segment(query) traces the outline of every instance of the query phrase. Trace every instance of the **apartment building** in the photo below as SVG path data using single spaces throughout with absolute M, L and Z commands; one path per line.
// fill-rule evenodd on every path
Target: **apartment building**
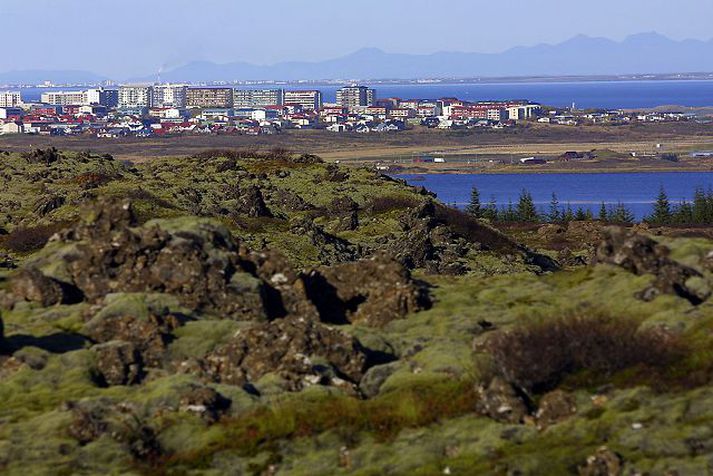
M 186 104 L 188 108 L 233 108 L 233 89 L 222 87 L 196 87 L 187 89 L 187 93 Z
M 338 90 L 336 94 L 336 101 L 338 105 L 345 107 L 370 106 L 374 104 L 375 98 L 375 91 L 364 86 L 354 85 L 344 87 Z
M 118 107 L 119 91 L 116 89 L 94 88 L 86 91 L 88 105 L 99 105 L 111 108 Z
M 182 108 L 186 107 L 187 101 L 187 85 L 183 84 L 159 84 L 153 86 L 152 99 L 152 107 L 169 108 Z
M 284 96 L 284 104 L 289 105 L 299 105 L 305 110 L 319 110 L 322 106 L 322 93 L 318 90 L 293 90 L 291 91 L 285 91 Z
M 41 102 L 46 104 L 63 106 L 74 105 L 89 105 L 87 91 L 49 91 L 41 94 Z
M 118 98 L 118 106 L 123 109 L 142 108 L 151 107 L 152 95 L 152 86 L 148 85 L 123 85 L 119 87 Z
M 20 91 L 0 91 L 0 107 L 16 107 L 22 105 L 22 100 Z
M 254 90 L 240 89 L 235 89 L 233 93 L 233 99 L 234 107 L 239 108 L 250 108 L 280 105 L 284 104 L 284 89 L 258 89 Z

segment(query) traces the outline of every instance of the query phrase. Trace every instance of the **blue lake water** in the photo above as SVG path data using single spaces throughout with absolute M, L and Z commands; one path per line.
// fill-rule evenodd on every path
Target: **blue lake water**
M 674 203 L 692 199 L 696 187 L 701 187 L 707 190 L 713 187 L 713 172 L 657 172 L 650 173 L 532 174 L 407 174 L 394 176 L 403 179 L 413 185 L 422 185 L 438 195 L 439 200 L 448 204 L 464 207 L 469 202 L 472 186 L 478 187 L 483 204 L 494 198 L 499 206 L 507 206 L 509 200 L 516 204 L 522 190 L 525 189 L 531 193 L 536 204 L 542 211 L 548 211 L 552 193 L 556 193 L 561 207 L 566 207 L 569 202 L 574 210 L 580 207 L 591 210 L 596 216 L 602 202 L 612 207 L 620 202 L 624 204 L 640 219 L 649 214 L 661 186 L 665 189 L 670 201 Z
M 548 105 L 562 107 L 569 106 L 574 102 L 580 108 L 645 108 L 666 105 L 695 106 L 713 106 L 713 81 L 699 80 L 668 80 L 666 81 L 600 81 L 519 83 L 435 84 L 375 85 L 378 97 L 399 97 L 403 99 L 436 99 L 444 97 L 456 97 L 467 101 L 517 99 L 526 99 Z M 321 89 L 325 102 L 334 102 L 339 86 L 331 85 L 305 87 L 285 86 L 286 89 Z M 27 101 L 38 101 L 42 92 L 49 88 L 24 88 L 22 97 Z M 243 86 L 247 88 L 264 88 L 267 86 Z M 69 90 L 82 88 L 66 88 Z

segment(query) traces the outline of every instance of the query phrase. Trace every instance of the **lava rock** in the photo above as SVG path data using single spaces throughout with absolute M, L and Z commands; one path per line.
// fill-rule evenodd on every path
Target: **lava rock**
M 494 377 L 487 387 L 483 386 L 479 386 L 476 390 L 479 397 L 476 407 L 476 411 L 495 420 L 508 423 L 521 423 L 528 413 L 526 404 L 511 385 L 501 378 Z
M 244 385 L 253 383 L 269 373 L 276 373 L 286 381 L 288 390 L 297 390 L 316 383 L 342 386 L 359 383 L 364 373 L 367 360 L 366 351 L 356 339 L 342 332 L 306 319 L 279 319 L 269 323 L 259 324 L 249 329 L 240 331 L 227 343 L 204 357 L 198 364 L 204 376 L 211 381 L 235 385 Z
M 130 342 L 120 341 L 113 341 L 91 347 L 95 355 L 95 370 L 97 379 L 100 384 L 109 386 L 118 385 L 130 385 L 139 383 L 143 377 L 143 364 L 140 353 L 136 345 Z
M 423 285 L 414 281 L 409 272 L 402 264 L 384 254 L 378 254 L 370 259 L 328 267 L 322 267 L 309 273 L 305 278 L 307 289 L 307 293 L 318 309 L 322 321 L 335 324 L 362 323 L 369 326 L 382 327 L 395 319 L 403 318 L 410 313 L 430 307 L 430 301 Z
M 623 228 L 613 227 L 604 231 L 604 239 L 597 249 L 595 263 L 605 263 L 618 266 L 636 275 L 653 274 L 655 278 L 652 284 L 653 292 L 641 291 L 640 296 L 649 299 L 655 297 L 657 293 L 674 294 L 686 299 L 694 305 L 704 302 L 710 295 L 710 290 L 705 287 L 689 286 L 688 281 L 692 278 L 702 278 L 701 273 L 691 268 L 669 258 L 670 250 L 649 237 L 630 232 Z

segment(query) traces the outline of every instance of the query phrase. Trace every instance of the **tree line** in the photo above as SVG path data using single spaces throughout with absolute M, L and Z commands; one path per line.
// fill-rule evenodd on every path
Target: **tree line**
M 635 217 L 631 210 L 622 203 L 608 206 L 602 202 L 596 215 L 588 208 L 578 207 L 574 210 L 570 204 L 561 205 L 555 193 L 553 193 L 547 210 L 538 210 L 529 191 L 523 188 L 516 203 L 509 202 L 506 206 L 499 206 L 493 197 L 488 203 L 483 203 L 478 189 L 473 186 L 469 202 L 465 209 L 466 213 L 480 219 L 486 219 L 492 222 L 558 223 L 566 223 L 572 221 L 583 221 L 598 220 L 602 222 L 620 224 L 630 224 L 635 222 Z M 651 212 L 643 221 L 657 225 L 706 225 L 713 224 L 713 190 L 706 191 L 702 188 L 696 188 L 692 202 L 685 201 L 675 204 L 671 203 L 663 187 L 661 187 Z

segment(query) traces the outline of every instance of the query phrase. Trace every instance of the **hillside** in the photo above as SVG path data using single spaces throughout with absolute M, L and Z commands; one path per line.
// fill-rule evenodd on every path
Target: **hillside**
M 0 469 L 5 474 L 193 474 L 322 475 L 345 474 L 702 474 L 708 471 L 713 444 L 711 325 L 712 240 L 649 236 L 630 229 L 603 229 L 595 223 L 572 224 L 565 230 L 544 227 L 534 251 L 487 224 L 440 204 L 428 192 L 364 169 L 325 164 L 317 156 L 225 150 L 204 151 L 191 157 L 158 159 L 135 165 L 96 155 L 50 149 L 0 155 L 0 434 Z M 566 241 L 573 249 L 565 253 L 549 245 Z

